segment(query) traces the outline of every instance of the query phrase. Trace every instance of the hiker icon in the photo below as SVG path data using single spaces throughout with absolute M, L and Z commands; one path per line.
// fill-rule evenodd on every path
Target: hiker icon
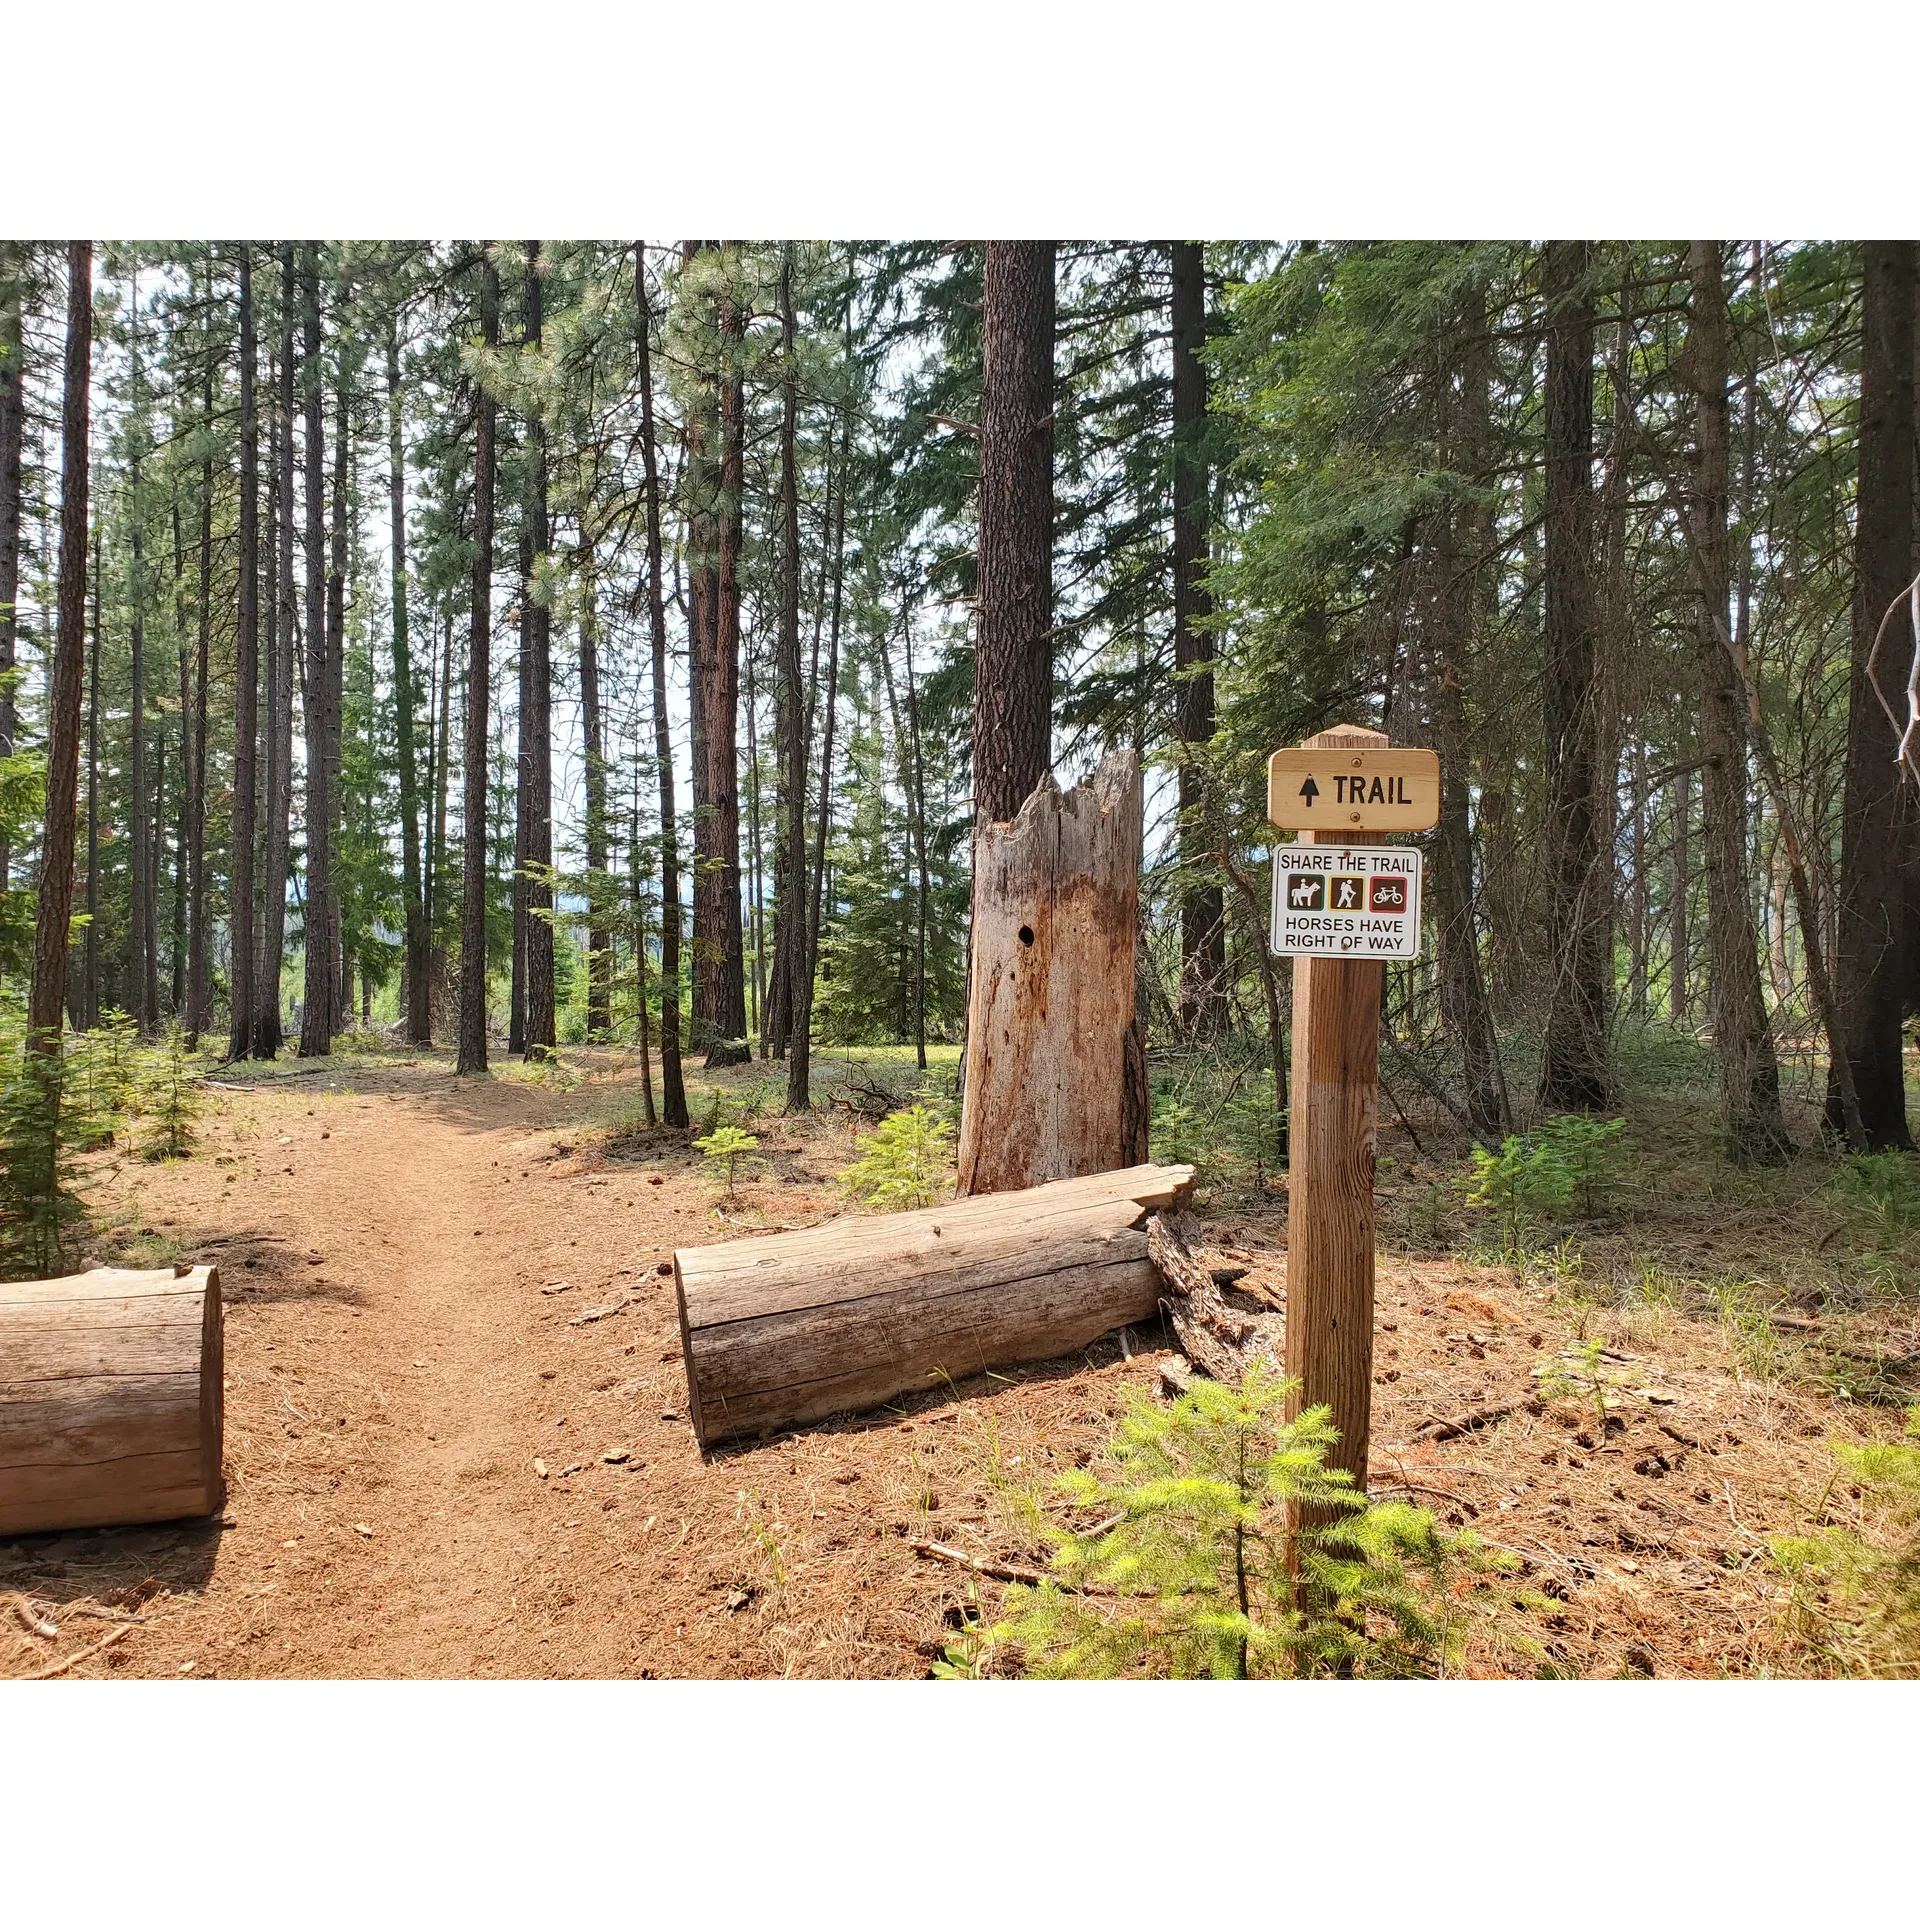
M 1331 881 L 1331 893 L 1328 904 L 1331 911 L 1359 912 L 1363 910 L 1363 881 L 1360 875 L 1335 875 Z

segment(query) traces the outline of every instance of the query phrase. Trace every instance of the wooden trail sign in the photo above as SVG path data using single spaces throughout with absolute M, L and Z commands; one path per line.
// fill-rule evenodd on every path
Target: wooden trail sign
M 1348 951 L 1304 951 L 1294 948 L 1286 1343 L 1286 1372 L 1301 1383 L 1298 1405 L 1327 1405 L 1340 1436 L 1326 1463 L 1351 1473 L 1356 1490 L 1366 1489 L 1371 1403 L 1374 1291 L 1373 1179 L 1378 1103 L 1378 1055 L 1384 959 Z M 1371 878 L 1372 857 L 1351 850 L 1382 847 L 1383 835 L 1318 812 L 1322 800 L 1365 777 L 1369 786 L 1358 802 L 1331 811 L 1377 818 L 1390 809 L 1406 827 L 1435 825 L 1438 799 L 1438 758 L 1429 752 L 1391 749 L 1383 732 L 1347 727 L 1321 732 L 1300 748 L 1274 754 L 1270 762 L 1270 803 L 1275 824 L 1289 825 L 1296 816 L 1278 801 L 1283 766 L 1298 803 L 1303 782 L 1317 782 L 1315 828 L 1287 856 L 1308 877 L 1318 871 L 1318 849 L 1336 853 L 1329 872 Z M 1412 883 L 1406 907 L 1418 919 L 1418 855 L 1401 876 Z M 1371 793 L 1376 772 L 1382 784 L 1377 807 Z
M 1440 774 L 1438 755 L 1430 749 L 1388 747 L 1385 735 L 1362 729 L 1335 729 L 1315 736 L 1307 746 L 1276 751 L 1269 760 L 1269 815 L 1273 825 L 1281 830 L 1370 834 L 1431 829 L 1439 820 Z M 1362 739 L 1379 744 L 1364 746 L 1351 744 Z M 1336 740 L 1342 744 L 1330 747 L 1318 743 Z

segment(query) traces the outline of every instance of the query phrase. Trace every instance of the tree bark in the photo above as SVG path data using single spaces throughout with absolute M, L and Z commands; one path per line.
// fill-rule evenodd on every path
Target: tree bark
M 585 764 L 585 845 L 590 909 L 586 1028 L 589 1039 L 604 1039 L 611 1031 L 610 996 L 613 936 L 605 918 L 611 907 L 607 813 L 607 776 L 599 668 L 596 578 L 592 548 L 583 539 L 578 560 L 582 592 L 579 626 L 579 653 Z M 644 932 L 635 920 L 636 952 L 644 953 Z M 643 1053 L 645 1046 L 645 1006 L 642 992 L 640 1018 Z M 647 1106 L 652 1104 L 650 1079 Z
M 681 1055 L 681 907 L 674 766 L 667 694 L 667 643 L 663 586 L 660 490 L 651 367 L 651 318 L 645 282 L 645 246 L 635 246 L 636 336 L 646 514 L 647 590 L 651 655 L 651 690 L 661 838 L 661 1031 L 662 1117 L 667 1127 L 685 1129 L 689 1124 Z
M 275 485 L 274 633 L 268 661 L 268 719 L 262 922 L 254 996 L 254 1057 L 267 1061 L 276 1057 L 283 1042 L 281 983 L 285 945 L 286 898 L 291 862 L 292 747 L 297 611 L 295 592 L 294 479 L 295 316 L 298 300 L 294 246 L 286 242 L 281 249 L 281 333 L 273 442 Z
M 1208 584 L 1210 498 L 1207 438 L 1207 371 L 1200 354 L 1206 338 L 1204 250 L 1198 241 L 1171 245 L 1173 576 L 1173 617 L 1180 824 L 1181 924 L 1180 1025 L 1189 1039 L 1215 1041 L 1225 1032 L 1226 923 L 1216 855 L 1206 835 L 1205 756 L 1215 734 L 1214 638 L 1205 622 L 1213 609 Z
M 90 401 L 93 318 L 92 242 L 74 240 L 67 248 L 68 297 L 62 409 L 62 476 L 55 643 L 47 682 L 48 740 L 41 867 L 28 1012 L 29 1043 L 35 1050 L 56 1057 L 60 1054 L 73 884 L 81 690 L 85 632 L 89 521 Z M 50 1078 L 45 1085 L 50 1121 L 58 1114 L 58 1081 Z
M 304 822 L 306 846 L 305 953 L 300 1058 L 330 1054 L 338 976 L 334 949 L 330 708 L 331 667 L 328 656 L 327 560 L 325 518 L 326 477 L 322 395 L 321 332 L 317 243 L 308 241 L 300 247 L 305 447 L 306 776 Z
M 146 753 L 145 619 L 146 599 L 143 481 L 145 402 L 139 320 L 139 284 L 137 270 L 130 284 L 129 305 L 131 406 L 128 505 L 131 556 L 130 609 L 131 667 L 129 773 L 129 860 L 130 878 L 129 981 L 135 1022 L 142 1036 L 152 1036 L 158 1029 L 157 925 Z
M 85 976 L 82 1024 L 89 1030 L 98 1024 L 100 1001 L 99 880 L 100 678 L 102 571 L 101 539 L 97 526 L 93 536 L 93 579 L 91 643 L 89 647 L 87 828 L 88 838 L 85 902 L 88 919 L 84 938 Z
M 1688 250 L 1691 299 L 1687 362 L 1696 392 L 1696 505 L 1689 521 L 1700 584 L 1696 647 L 1701 692 L 1700 721 L 1704 762 L 1701 789 L 1709 918 L 1710 1001 L 1729 1154 L 1742 1164 L 1775 1164 L 1788 1156 L 1789 1144 L 1780 1103 L 1777 1061 L 1763 995 L 1748 857 L 1747 750 L 1743 692 L 1732 655 L 1724 639 L 1731 583 L 1728 529 L 1730 458 L 1728 383 L 1730 344 L 1720 242 L 1695 241 Z
M 780 610 L 776 732 L 780 775 L 781 859 L 777 906 L 774 1009 L 771 1025 L 775 1054 L 783 1053 L 791 1047 L 800 973 L 806 956 L 807 880 L 806 814 L 808 753 L 800 659 L 800 547 L 797 460 L 798 377 L 793 289 L 793 249 L 790 243 L 782 250 L 780 294 L 783 345 L 780 514 L 781 540 Z M 805 1111 L 810 1103 L 809 1088 L 789 1086 L 788 1112 Z
M 23 453 L 26 427 L 23 364 L 23 317 L 26 253 L 22 242 L 0 240 L 0 676 L 9 676 L 17 664 L 18 610 Z M 16 732 L 16 698 L 12 679 L 0 677 L 0 757 L 12 755 Z M 0 893 L 10 885 L 11 848 L 0 838 Z
M 240 423 L 235 678 L 234 765 L 229 891 L 229 1062 L 242 1060 L 250 1053 L 253 1027 L 255 846 L 258 789 L 259 583 L 257 348 L 252 289 L 252 247 L 244 241 L 238 246 Z
M 1562 241 L 1545 246 L 1546 369 L 1545 592 L 1543 675 L 1548 793 L 1545 834 L 1552 972 L 1539 1097 L 1549 1108 L 1603 1109 L 1613 1097 L 1607 1034 L 1607 993 L 1611 943 L 1611 901 L 1606 850 L 1611 809 L 1602 790 L 1594 583 L 1593 414 L 1594 311 L 1590 242 Z
M 330 1034 L 343 1032 L 351 1017 L 353 958 L 347 937 L 346 904 L 347 870 L 339 857 L 343 842 L 345 793 L 343 766 L 346 589 L 350 564 L 349 516 L 352 487 L 350 464 L 352 445 L 349 374 L 345 340 L 339 342 L 332 472 L 330 548 L 326 585 L 327 632 L 325 730 L 327 759 L 330 943 L 333 970 Z
M 463 897 L 462 901 L 458 1073 L 487 1072 L 486 944 L 488 767 L 487 762 L 495 464 L 495 404 L 482 380 L 474 380 L 475 411 L 474 550 L 464 732 Z M 479 302 L 483 347 L 490 351 L 498 344 L 498 274 L 490 256 L 481 263 Z
M 1000 1191 L 1127 1165 L 1126 1047 L 1134 1016 L 1143 800 L 1138 756 L 1127 750 L 1108 756 L 1088 781 L 1063 796 L 1047 776 L 1011 823 L 985 822 L 976 833 L 974 921 L 963 1112 L 959 1146 L 959 1190 L 963 1195 Z
M 805 1110 L 810 1098 L 811 1016 L 821 937 L 822 900 L 831 820 L 833 759 L 844 590 L 845 505 L 851 430 L 843 430 L 840 481 L 834 495 L 830 565 L 832 576 L 829 653 L 814 860 L 806 913 L 805 950 L 798 963 L 793 994 L 793 1015 L 789 1043 L 787 1104 L 790 1111 Z
M 187 952 L 183 1036 L 187 1049 L 195 1052 L 210 1015 L 209 927 L 206 863 L 206 795 L 208 700 L 211 642 L 213 547 L 213 377 L 210 363 L 204 377 L 202 427 L 209 448 L 202 462 L 198 560 L 196 574 L 196 632 L 194 658 L 194 691 L 189 744 L 189 710 L 182 708 L 183 748 L 191 748 L 184 765 L 185 827 L 183 855 L 187 888 Z M 209 246 L 208 294 L 211 299 L 211 250 Z
M 402 842 L 402 884 L 404 908 L 406 1034 L 409 1045 L 422 1048 L 431 1044 L 431 979 L 429 953 L 429 912 L 423 886 L 420 805 L 416 752 L 416 690 L 411 652 L 407 570 L 407 532 L 403 395 L 397 311 L 389 312 L 386 345 L 393 664 Z
M 554 901 L 547 875 L 552 865 L 552 799 L 550 609 L 540 571 L 548 546 L 548 479 L 544 422 L 537 408 L 528 419 L 530 470 L 526 520 L 528 590 L 523 611 L 522 642 L 526 658 L 525 686 L 531 709 L 522 719 L 527 796 L 525 906 L 525 940 L 527 993 L 525 1050 L 528 1058 L 549 1058 L 557 1045 L 553 924 L 548 917 Z M 539 241 L 528 242 L 524 286 L 526 344 L 537 352 L 542 345 L 543 323 Z
M 1895 761 L 1885 717 L 1866 676 L 1866 662 L 1883 613 L 1912 577 L 1914 527 L 1916 242 L 1884 241 L 1864 244 L 1857 506 L 1847 761 L 1844 787 L 1836 990 L 1862 1125 L 1869 1150 L 1911 1149 L 1913 1141 L 1906 1114 L 1901 1021 L 1905 973 L 1906 897 L 1914 881 L 1914 808 Z M 1828 1118 L 1837 1129 L 1843 1123 L 1840 1093 L 1829 1073 Z
M 1052 664 L 1053 409 L 1054 405 L 1055 242 L 991 242 L 986 246 L 981 313 L 983 376 L 980 433 L 978 604 L 973 703 L 973 792 L 976 836 L 990 823 L 1013 819 L 1050 767 Z

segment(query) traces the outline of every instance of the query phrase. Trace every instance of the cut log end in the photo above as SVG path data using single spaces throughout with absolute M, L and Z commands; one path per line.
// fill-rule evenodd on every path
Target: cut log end
M 109 1269 L 0 1287 L 0 1535 L 202 1517 L 223 1505 L 223 1328 L 218 1269 L 201 1265 L 186 1272 Z

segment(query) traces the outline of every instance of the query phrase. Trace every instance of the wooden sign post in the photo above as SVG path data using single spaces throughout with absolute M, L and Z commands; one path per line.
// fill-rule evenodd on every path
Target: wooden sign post
M 1366 1489 L 1371 1399 L 1374 1291 L 1373 1180 L 1378 1101 L 1378 1054 L 1384 959 L 1300 953 L 1293 960 L 1291 1137 L 1286 1305 L 1286 1370 L 1301 1383 L 1299 1405 L 1328 1405 L 1340 1437 L 1326 1464 L 1349 1471 L 1357 1492 Z M 1302 838 L 1315 846 L 1373 846 L 1384 842 L 1386 827 L 1418 832 L 1438 823 L 1438 757 L 1425 750 L 1392 750 L 1385 733 L 1344 726 L 1315 735 L 1303 748 L 1275 753 L 1270 764 L 1270 813 L 1278 827 L 1315 822 Z

